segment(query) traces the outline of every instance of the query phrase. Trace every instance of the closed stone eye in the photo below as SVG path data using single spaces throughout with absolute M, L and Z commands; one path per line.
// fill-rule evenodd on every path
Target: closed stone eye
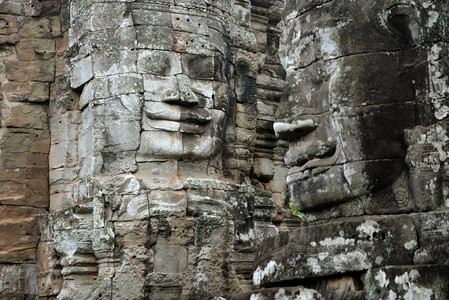
M 400 41 L 402 46 L 404 46 L 407 48 L 413 45 L 413 40 L 411 32 L 409 25 L 410 25 L 410 18 L 408 15 L 402 14 L 399 14 L 395 15 L 389 16 L 388 20 L 388 24 L 389 28 L 392 32 Z
M 418 13 L 413 6 L 405 5 L 396 5 L 389 9 L 387 13 L 386 22 L 387 28 L 391 33 L 400 43 L 402 49 L 407 49 L 412 47 L 417 44 L 420 35 L 420 29 L 418 17 Z

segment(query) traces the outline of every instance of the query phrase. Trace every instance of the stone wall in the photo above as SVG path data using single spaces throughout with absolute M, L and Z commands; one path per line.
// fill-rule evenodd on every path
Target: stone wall
M 50 149 L 49 102 L 55 100 L 57 70 L 56 66 L 61 54 L 65 50 L 60 13 L 61 1 L 29 1 L 12 0 L 0 2 L 0 65 L 1 71 L 0 156 L 0 298 L 9 299 L 33 298 L 38 295 L 37 278 L 42 269 L 36 263 L 45 255 L 38 246 L 40 232 L 38 224 L 38 216 L 46 211 L 49 204 L 48 165 L 48 154 Z

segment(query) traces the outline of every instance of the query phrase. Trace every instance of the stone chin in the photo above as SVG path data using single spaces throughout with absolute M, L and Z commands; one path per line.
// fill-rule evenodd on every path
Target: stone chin
M 291 199 L 294 204 L 299 210 L 304 211 L 313 210 L 336 205 L 336 204 L 345 202 L 355 197 L 352 193 L 345 177 L 343 167 L 339 165 L 313 169 L 298 173 L 289 173 L 287 179 L 291 194 Z

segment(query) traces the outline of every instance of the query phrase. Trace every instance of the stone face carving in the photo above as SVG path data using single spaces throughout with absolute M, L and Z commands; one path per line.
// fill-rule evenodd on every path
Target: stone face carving
M 139 68 L 145 72 L 144 80 L 143 129 L 140 145 L 137 155 L 137 161 L 142 162 L 172 159 L 188 161 L 197 161 L 211 159 L 216 156 L 222 147 L 229 116 L 229 111 L 233 104 L 233 97 L 215 97 L 216 90 L 220 90 L 225 95 L 232 95 L 229 84 L 232 74 L 232 67 L 228 59 L 231 55 L 231 49 L 226 44 L 224 36 L 217 34 L 209 37 L 209 19 L 215 19 L 217 26 L 225 28 L 225 22 L 231 16 L 215 14 L 211 11 L 207 13 L 198 11 L 199 16 L 186 14 L 180 10 L 179 14 L 168 12 L 160 12 L 160 17 L 170 19 L 174 31 L 178 31 L 174 37 L 173 46 L 168 46 L 173 51 L 149 50 L 140 52 L 137 63 Z M 221 49 L 217 49 L 217 43 L 225 46 Z
M 257 251 L 252 283 L 265 287 L 281 286 L 284 291 L 302 287 L 285 287 L 294 284 L 317 290 L 324 299 L 370 299 L 447 298 L 449 294 L 447 257 L 448 231 L 447 175 L 449 138 L 447 93 L 449 80 L 447 46 L 447 3 L 422 1 L 293 1 L 285 1 L 280 49 L 281 62 L 286 70 L 286 92 L 280 103 L 274 128 L 278 137 L 290 141 L 285 161 L 290 167 L 287 179 L 291 192 L 291 200 L 300 211 L 304 212 L 309 224 L 294 231 L 282 233 L 263 242 Z M 247 299 L 263 291 L 255 291 L 236 299 Z
M 442 203 L 441 178 L 445 157 L 445 128 L 442 121 L 447 115 L 444 97 L 447 82 L 445 65 L 435 62 L 436 56 L 445 61 L 444 42 L 438 42 L 445 29 L 442 15 L 437 13 L 445 8 L 440 5 L 429 6 L 425 3 L 415 3 L 387 1 L 370 1 L 365 4 L 344 4 L 339 1 L 314 8 L 322 2 L 288 1 L 285 13 L 284 28 L 280 49 L 281 60 L 287 72 L 287 92 L 277 113 L 278 121 L 274 124 L 278 137 L 290 140 L 290 147 L 285 157 L 286 163 L 291 166 L 288 181 L 295 204 L 301 211 L 333 211 L 334 216 L 407 212 L 418 210 L 436 209 Z M 437 178 L 435 188 L 423 194 L 433 177 Z M 432 142 L 418 142 L 419 137 L 432 135 Z M 427 167 L 417 161 L 429 160 Z M 435 76 L 435 72 L 441 75 L 438 80 Z
M 60 20 L 64 27 L 64 44 L 60 44 L 57 77 L 49 113 L 51 144 L 49 160 L 50 211 L 42 216 L 37 281 L 34 294 L 47 298 L 70 299 L 210 299 L 250 290 L 250 275 L 256 248 L 263 240 L 279 232 L 272 219 L 283 227 L 286 170 L 280 158 L 283 147 L 277 145 L 272 125 L 282 89 L 284 73 L 277 56 L 278 26 L 283 1 L 187 1 L 171 0 L 149 1 L 95 1 L 65 1 L 60 11 Z

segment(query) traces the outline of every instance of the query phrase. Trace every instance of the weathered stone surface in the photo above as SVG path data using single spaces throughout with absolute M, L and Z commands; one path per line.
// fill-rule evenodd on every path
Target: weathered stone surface
M 414 225 L 410 217 L 406 216 L 399 216 L 395 217 L 367 217 L 330 222 L 322 225 L 304 227 L 292 232 L 282 233 L 263 242 L 257 253 L 253 280 L 256 285 L 264 285 L 268 283 L 281 282 L 296 279 L 311 277 L 332 275 L 342 273 L 367 270 L 375 266 L 412 264 L 413 258 L 413 252 L 417 249 L 418 243 Z
M 447 164 L 447 107 L 439 100 L 445 97 L 448 82 L 447 69 L 434 59 L 447 57 L 436 38 L 447 31 L 446 18 L 441 15 L 448 7 L 440 4 L 430 5 L 422 0 L 414 3 L 379 1 L 358 2 L 317 1 L 286 1 L 283 14 L 279 56 L 286 73 L 286 87 L 279 104 L 274 125 L 275 135 L 289 143 L 284 162 L 290 167 L 287 178 L 291 194 L 289 201 L 294 213 L 305 216 L 309 223 L 294 231 L 282 233 L 263 242 L 257 253 L 252 281 L 265 287 L 290 286 L 300 283 L 317 290 L 326 299 L 418 299 L 447 298 L 447 220 L 447 204 L 445 200 L 445 168 Z M 260 75 L 256 82 L 262 87 L 270 82 Z M 269 114 L 260 120 L 260 128 L 266 128 L 262 122 L 269 119 Z M 441 76 L 439 81 L 435 76 L 435 71 Z
M 325 299 L 320 293 L 315 290 L 306 288 L 300 286 L 298 287 L 276 288 L 271 288 L 239 294 L 233 296 L 230 300 L 249 300 L 253 299 L 268 300 L 278 300 L 282 299 L 291 300 L 295 299 L 300 300 L 316 300 Z
M 445 299 L 449 293 L 447 266 L 440 266 L 418 265 L 416 266 L 389 266 L 382 268 L 376 268 L 368 271 L 365 277 L 365 288 L 366 299 L 433 299 Z
M 0 213 L 1 219 L 0 230 L 1 242 L 0 261 L 3 263 L 13 263 L 34 262 L 36 258 L 36 251 L 38 239 L 37 215 L 41 210 L 24 206 L 20 207 L 10 206 L 0 206 Z
M 444 211 L 445 212 L 438 212 L 422 213 L 411 216 L 415 224 L 419 240 L 419 249 L 416 250 L 414 256 L 414 264 L 428 264 L 447 265 L 448 261 L 447 259 L 448 239 L 447 241 L 449 220 L 448 219 L 448 212 Z
M 14 82 L 10 81 L 2 85 L 3 91 L 9 102 L 15 102 L 28 101 L 33 102 L 44 102 L 49 100 L 49 83 L 33 82 Z
M 25 62 L 17 61 L 15 62 L 6 62 L 6 72 L 8 80 L 15 81 L 23 82 L 28 81 L 51 82 L 54 80 L 54 64 L 43 61 L 37 61 Z
M 423 3 L 415 7 L 405 5 L 386 9 L 374 2 L 367 15 L 355 13 L 365 8 L 347 3 L 325 3 L 317 8 L 318 2 L 296 4 L 292 1 L 286 5 L 283 32 L 280 49 L 281 62 L 287 71 L 287 96 L 280 104 L 277 117 L 280 122 L 276 125 L 278 136 L 282 137 L 282 132 L 289 133 L 288 140 L 302 142 L 292 144 L 286 156 L 286 162 L 293 167 L 289 181 L 295 204 L 301 211 L 320 210 L 367 194 L 371 201 L 366 212 L 370 214 L 394 213 L 412 211 L 411 203 L 398 194 L 414 197 L 415 210 L 434 208 L 438 207 L 437 192 L 429 199 L 419 193 L 431 179 L 438 175 L 436 171 L 414 175 L 412 170 L 405 170 L 406 149 L 409 145 L 409 158 L 416 162 L 416 147 L 407 144 L 423 144 L 417 141 L 406 141 L 404 130 L 434 122 L 432 114 L 420 100 L 421 95 L 432 93 L 427 70 L 434 68 L 428 62 L 428 56 L 432 51 L 424 42 L 433 39 L 434 31 L 445 31 L 438 20 L 428 16 L 438 6 L 430 7 Z M 343 27 L 326 19 L 336 20 L 343 12 L 351 14 L 351 21 Z M 326 141 L 336 143 L 335 148 L 323 149 L 314 148 L 314 143 L 325 145 Z M 401 172 L 409 172 L 411 186 L 400 182 L 402 177 Z M 398 30 L 399 19 L 402 14 L 407 16 L 408 23 Z M 416 109 L 422 110 L 422 115 L 416 117 L 411 113 Z M 408 34 L 398 37 L 397 31 L 406 30 Z M 427 22 L 417 16 L 426 11 L 426 18 Z M 301 38 L 292 39 L 300 28 Z M 389 54 L 395 49 L 403 49 L 397 54 Z M 412 66 L 404 72 L 403 65 Z M 339 5 L 347 7 L 343 11 Z M 303 84 L 294 84 L 299 81 Z
M 0 293 L 0 297 L 7 299 L 24 299 L 28 297 L 33 297 L 37 294 L 36 283 L 36 264 L 2 264 L 0 267 L 0 279 L 2 283 L 2 287 Z

